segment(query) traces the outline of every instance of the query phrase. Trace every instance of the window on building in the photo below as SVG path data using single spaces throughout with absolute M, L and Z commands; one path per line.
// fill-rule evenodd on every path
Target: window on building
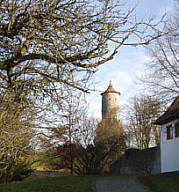
M 179 137 L 179 121 L 175 123 L 175 137 Z
M 173 124 L 169 125 L 165 128 L 167 128 L 167 140 L 174 138 L 173 137 L 172 125 Z

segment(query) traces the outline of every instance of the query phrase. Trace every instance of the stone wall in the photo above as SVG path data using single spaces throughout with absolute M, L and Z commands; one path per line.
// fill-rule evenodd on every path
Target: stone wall
M 105 118 L 114 118 L 118 120 L 120 120 L 120 115 L 119 98 L 119 94 L 117 93 L 104 93 L 102 96 L 102 116 L 103 120 Z
M 151 147 L 153 148 L 143 149 L 145 150 L 132 149 L 128 149 L 120 158 L 120 159 L 113 163 L 110 167 L 110 172 L 113 174 L 140 174 L 138 173 L 153 174 L 160 173 L 161 171 L 160 152 L 160 148 L 158 147 Z

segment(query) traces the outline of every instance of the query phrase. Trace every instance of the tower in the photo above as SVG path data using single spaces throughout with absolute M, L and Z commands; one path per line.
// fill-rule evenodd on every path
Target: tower
M 114 89 L 110 81 L 108 88 L 102 93 L 101 92 L 102 98 L 102 119 L 98 126 L 96 130 L 96 141 L 100 141 L 101 142 L 102 140 L 112 138 L 116 136 L 121 136 L 119 135 L 123 134 L 123 128 L 120 122 L 120 116 L 119 97 L 120 93 Z
M 94 140 L 94 144 L 100 148 L 101 152 L 105 157 L 104 159 L 105 164 L 103 166 L 103 171 L 109 171 L 110 164 L 118 159 L 119 157 L 125 149 L 126 147 L 124 136 L 124 131 L 122 126 L 120 122 L 120 115 L 119 98 L 120 92 L 116 91 L 113 87 L 110 80 L 110 82 L 108 87 L 105 91 L 101 93 L 102 97 L 102 119 L 100 123 L 98 125 L 96 129 L 96 135 Z
M 108 87 L 102 94 L 101 92 L 102 98 L 102 119 L 115 119 L 119 121 L 120 121 L 120 115 L 119 98 L 120 92 L 116 91 L 113 87 L 111 83 L 111 80 Z

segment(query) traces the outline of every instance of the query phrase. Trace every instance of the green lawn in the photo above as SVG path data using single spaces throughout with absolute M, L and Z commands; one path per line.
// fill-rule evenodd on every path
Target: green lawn
M 90 184 L 94 179 L 96 177 L 90 176 L 62 176 L 60 177 L 46 177 L 30 179 L 21 182 L 17 182 L 1 185 L 0 186 L 0 192 L 85 192 L 87 188 L 88 188 Z
M 143 176 L 139 177 L 140 181 L 146 186 L 153 192 L 179 192 L 179 172 L 176 172 L 172 173 L 168 173 L 156 175 Z
M 0 192 L 86 192 L 92 182 L 96 180 L 96 176 L 57 176 L 55 177 L 42 177 L 40 178 L 36 177 L 20 182 L 15 182 L 7 184 L 1 185 L 0 186 Z M 155 175 L 142 176 L 138 177 L 141 182 L 151 190 L 151 192 L 179 192 L 179 172 L 174 172 L 176 173 L 171 173 Z M 124 175 L 122 176 L 118 176 L 121 177 L 127 177 Z

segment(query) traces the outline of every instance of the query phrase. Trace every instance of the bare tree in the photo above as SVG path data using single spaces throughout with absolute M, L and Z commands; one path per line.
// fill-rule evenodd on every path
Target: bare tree
M 13 97 L 15 103 L 23 105 L 27 108 L 25 113 L 30 113 L 30 108 L 27 103 L 33 104 L 33 109 L 37 109 L 36 113 L 40 124 L 37 128 L 53 128 L 62 127 L 58 130 L 62 137 L 64 130 L 64 126 L 60 126 L 57 109 L 63 109 L 62 102 L 64 98 L 64 85 L 88 92 L 87 82 L 89 78 L 97 69 L 97 67 L 112 59 L 116 54 L 119 48 L 124 45 L 145 45 L 162 34 L 158 31 L 157 35 L 153 36 L 143 33 L 146 29 L 153 30 L 155 26 L 148 22 L 141 22 L 132 21 L 131 16 L 133 9 L 123 12 L 122 10 L 123 6 L 108 0 L 103 1 L 71 0 L 59 1 L 61 0 L 44 0 L 40 1 L 36 0 L 4 0 L 0 2 L 0 94 L 5 96 L 8 91 Z M 108 49 L 111 41 L 116 47 L 112 50 Z M 132 41 L 132 36 L 137 36 L 136 42 Z M 17 112 L 17 108 L 11 108 L 15 114 Z M 23 121 L 23 115 L 17 120 Z M 147 26 L 143 28 L 139 26 Z
M 144 45 L 149 43 L 161 35 L 160 31 L 156 29 L 156 25 L 149 22 L 142 21 L 136 22 L 132 16 L 133 9 L 124 12 L 122 4 L 114 4 L 114 1 L 110 0 L 99 1 L 99 0 L 92 1 L 82 0 L 67 0 L 63 1 L 59 0 L 25 0 L 4 0 L 0 2 L 0 94 L 6 96 L 7 91 L 14 96 L 13 102 L 25 106 L 19 111 L 22 112 L 27 106 L 26 113 L 30 113 L 31 109 L 27 104 L 33 104 L 32 109 L 37 109 L 36 113 L 39 123 L 38 128 L 43 128 L 49 131 L 56 130 L 61 138 L 65 131 L 64 125 L 60 125 L 58 117 L 58 109 L 63 109 L 62 102 L 65 96 L 64 91 L 64 85 L 88 92 L 87 82 L 90 77 L 97 69 L 97 67 L 112 59 L 116 55 L 119 48 L 124 45 Z M 109 42 L 114 44 L 114 50 L 109 49 Z M 12 107 L 12 113 L 15 114 L 18 110 Z M 23 122 L 24 116 L 18 118 L 19 122 Z M 151 35 L 153 31 L 157 32 L 156 36 Z M 34 126 L 36 125 L 30 125 L 31 129 Z M 4 108 L 2 114 L 6 111 Z M 13 120 L 9 123 L 15 123 Z M 136 42 L 133 41 L 135 36 Z M 48 145 L 48 140 L 45 141 Z
M 168 22 L 165 28 L 166 31 L 171 31 L 168 34 L 160 38 L 155 41 L 149 46 L 147 48 L 149 53 L 150 59 L 150 63 L 149 61 L 146 65 L 146 72 L 142 78 L 141 77 L 142 83 L 143 85 L 147 86 L 148 90 L 154 95 L 158 95 L 161 100 L 165 101 L 171 100 L 179 94 L 179 19 L 178 15 L 179 9 L 179 3 L 177 0 L 176 5 L 176 12 L 175 16 L 172 16 L 170 20 Z
M 104 137 L 99 141 L 93 141 L 96 136 L 96 128 L 98 127 L 99 121 L 93 118 L 89 118 L 86 111 L 82 110 L 76 114 L 80 114 L 80 117 L 74 113 L 67 113 L 65 117 L 65 124 L 64 124 L 67 129 L 62 129 L 65 130 L 62 138 L 61 131 L 58 139 L 58 129 L 53 133 L 51 139 L 57 142 L 50 146 L 48 141 L 46 142 L 50 147 L 47 152 L 50 154 L 50 158 L 55 159 L 59 159 L 59 167 L 67 168 L 70 170 L 72 175 L 73 173 L 82 175 L 87 174 L 97 174 L 108 170 L 111 163 L 114 162 L 125 149 L 125 145 L 120 141 L 124 141 L 123 134 L 118 135 L 114 135 L 114 134 L 109 137 Z M 76 119 L 76 116 L 78 120 L 75 124 L 69 123 Z M 62 130 L 61 127 L 59 130 Z
M 156 25 L 143 21 L 136 22 L 135 19 L 132 20 L 133 9 L 123 12 L 123 6 L 120 4 L 114 4 L 114 1 L 107 0 L 103 1 L 69 0 L 62 1 L 58 0 L 45 0 L 41 1 L 35 0 L 29 0 L 25 1 L 21 0 L 5 0 L 0 2 L 0 78 L 4 88 L 12 87 L 16 84 L 22 85 L 36 93 L 41 87 L 48 89 L 48 85 L 57 82 L 68 85 L 87 92 L 86 82 L 91 74 L 96 71 L 97 67 L 112 59 L 122 45 L 142 45 L 147 44 L 161 35 L 160 31 L 155 29 Z M 115 47 L 112 51 L 108 48 L 109 42 L 114 43 Z M 151 36 L 152 31 L 158 31 L 157 35 Z M 136 36 L 136 42 L 132 41 L 132 36 Z M 144 33 L 148 31 L 150 33 Z
M 161 112 L 161 106 L 159 101 L 149 96 L 142 96 L 138 97 L 133 98 L 131 103 L 128 107 L 126 117 L 127 121 L 127 125 L 126 127 L 129 135 L 132 140 L 133 145 L 134 145 L 139 149 L 143 149 L 147 148 L 151 145 L 149 144 L 155 145 L 159 145 L 160 143 L 160 128 L 153 124 L 157 117 Z
M 120 146 L 121 148 L 120 142 L 121 138 L 117 137 L 114 136 L 109 139 L 109 138 L 104 141 L 100 143 L 96 143 L 93 145 L 91 144 L 84 148 L 83 146 L 79 154 L 80 154 L 76 161 L 75 166 L 76 173 L 79 174 L 83 175 L 88 174 L 97 174 L 107 172 L 109 172 L 109 168 L 110 164 L 114 162 L 121 153 Z M 116 157 L 115 159 L 113 158 Z
M 73 174 L 74 158 L 76 158 L 74 150 L 77 152 L 78 144 L 80 147 L 84 134 L 81 133 L 87 130 L 84 130 L 84 126 L 88 126 L 84 118 L 84 115 L 86 111 L 86 105 L 84 101 L 84 95 L 80 92 L 67 86 L 66 89 L 63 89 L 63 95 L 61 95 L 63 98 L 63 103 L 59 102 L 60 103 L 55 103 L 56 109 L 55 108 L 56 114 L 52 111 L 48 119 L 44 122 L 44 128 L 39 130 L 39 138 L 41 142 L 43 150 L 49 154 L 50 158 L 57 159 L 63 159 L 66 163 L 67 168 L 71 171 L 71 174 Z M 87 141 L 86 139 L 85 137 L 85 141 Z M 52 121 L 55 120 L 55 122 Z M 89 130 L 90 132 L 90 126 Z

